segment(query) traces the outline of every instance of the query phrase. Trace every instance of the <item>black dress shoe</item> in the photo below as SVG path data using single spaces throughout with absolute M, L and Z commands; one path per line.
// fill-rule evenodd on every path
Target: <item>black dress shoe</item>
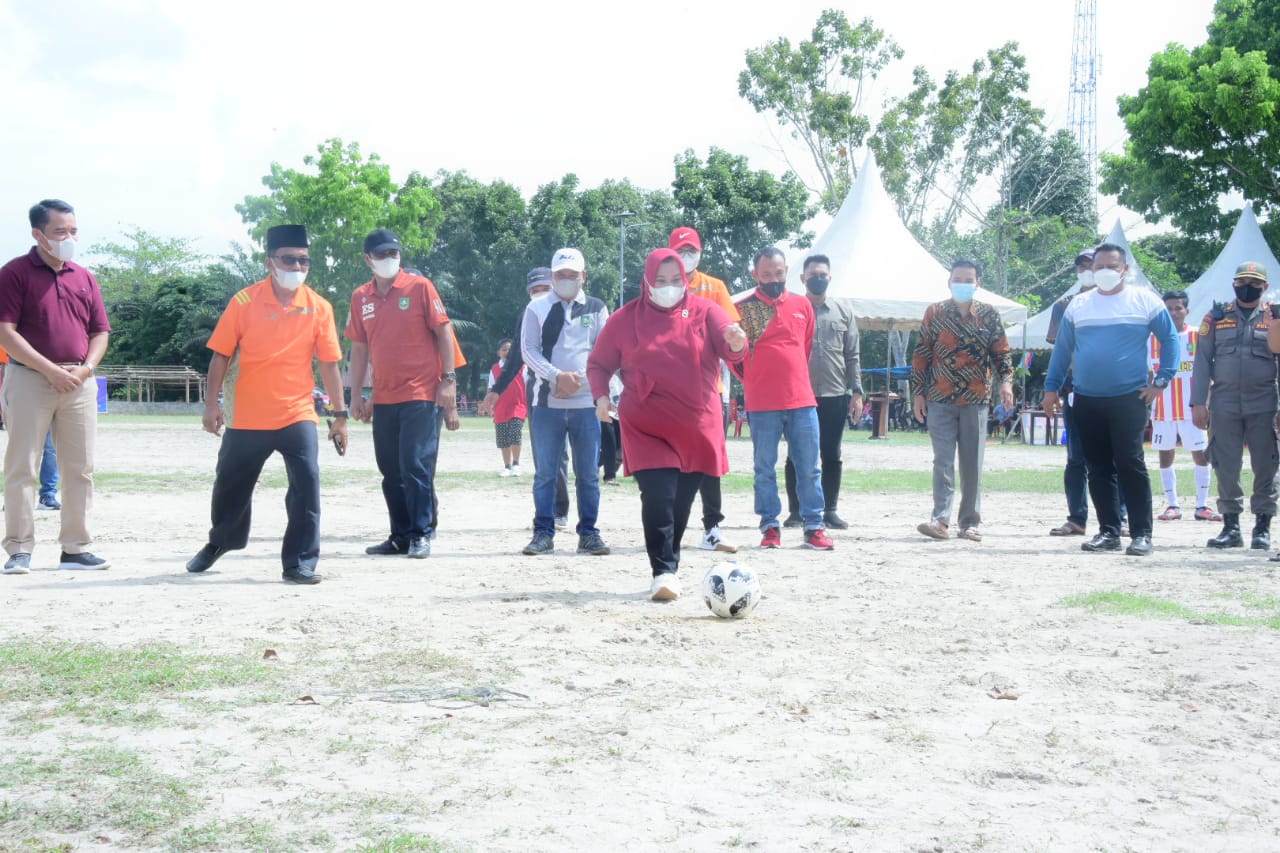
M 1147 556 L 1151 554 L 1152 550 L 1152 545 L 1150 537 L 1144 535 L 1133 538 L 1125 553 L 1131 556 Z
M 798 528 L 803 526 L 803 522 L 799 515 L 794 513 L 792 513 L 787 516 L 782 525 L 785 528 Z
M 193 573 L 200 573 L 205 571 L 230 549 L 221 548 L 207 543 L 196 555 L 187 562 L 186 567 L 187 571 Z
M 1219 549 L 1236 548 L 1243 547 L 1243 540 L 1240 530 L 1236 528 L 1227 527 L 1217 536 L 1208 540 L 1205 547 Z
M 849 528 L 849 524 L 837 515 L 835 511 L 825 513 L 824 518 L 825 526 L 830 529 L 837 529 L 844 530 Z
M 1122 546 L 1120 538 L 1117 535 L 1101 532 L 1086 542 L 1082 543 L 1081 550 L 1089 552 L 1112 551 L 1120 551 Z
M 366 554 L 373 555 L 405 555 L 408 551 L 408 547 L 407 543 L 389 538 L 378 545 L 368 546 L 365 550 Z
M 323 577 L 316 573 L 313 569 L 305 567 L 292 567 L 283 571 L 282 576 L 285 582 L 311 585 L 320 583 Z

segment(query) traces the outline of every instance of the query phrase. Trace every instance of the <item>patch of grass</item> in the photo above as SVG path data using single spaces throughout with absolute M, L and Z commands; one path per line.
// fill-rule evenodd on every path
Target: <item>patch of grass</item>
M 442 843 L 428 836 L 415 833 L 401 833 L 378 841 L 370 845 L 361 846 L 355 849 L 354 853 L 443 853 L 451 849 Z
M 1259 598 L 1248 595 L 1235 598 L 1240 604 L 1258 615 L 1202 611 L 1168 600 L 1117 591 L 1101 591 L 1063 598 L 1059 603 L 1066 607 L 1083 608 L 1092 612 L 1148 619 L 1161 619 L 1200 622 L 1210 624 L 1252 627 L 1263 627 L 1280 630 L 1280 600 L 1273 598 Z
M 144 838 L 170 829 L 197 809 L 196 798 L 185 780 L 155 771 L 136 752 L 101 746 L 67 751 L 53 758 L 32 753 L 10 756 L 0 764 L 0 788 L 7 789 L 3 811 L 5 826 L 32 833 L 53 832 L 64 833 L 108 829 Z
M 216 851 L 233 850 L 257 853 L 291 853 L 298 850 L 332 849 L 334 843 L 331 834 L 322 829 L 296 830 L 284 833 L 270 823 L 246 819 L 232 821 L 183 826 L 169 838 L 165 849 L 171 853 L 189 853 L 193 851 Z
M 193 654 L 173 645 L 157 644 L 118 650 L 99 645 L 52 642 L 15 641 L 0 644 L 0 702 L 54 700 L 59 704 L 46 713 L 91 715 L 97 722 L 108 721 L 134 725 L 154 725 L 162 720 L 152 708 L 135 709 L 118 707 L 141 704 L 163 694 L 166 698 L 213 689 L 273 682 L 279 677 L 274 669 L 246 653 L 243 657 Z

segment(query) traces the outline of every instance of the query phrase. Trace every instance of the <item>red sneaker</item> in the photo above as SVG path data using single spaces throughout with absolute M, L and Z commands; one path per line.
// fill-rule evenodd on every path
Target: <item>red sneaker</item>
M 819 528 L 805 533 L 803 547 L 814 550 L 829 551 L 834 550 L 834 544 L 823 528 Z
M 1222 521 L 1222 515 L 1207 507 L 1198 507 L 1194 514 L 1194 519 L 1199 520 L 1215 522 Z
M 767 548 L 776 549 L 781 547 L 781 537 L 779 528 L 775 527 L 769 527 L 764 532 L 760 545 L 761 548 Z
M 1179 507 L 1170 506 L 1158 516 L 1158 520 L 1166 521 L 1179 520 L 1182 518 L 1182 513 Z

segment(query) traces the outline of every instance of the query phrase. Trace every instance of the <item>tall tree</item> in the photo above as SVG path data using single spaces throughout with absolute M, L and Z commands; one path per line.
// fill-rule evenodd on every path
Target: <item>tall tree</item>
M 752 170 L 746 158 L 712 147 L 705 162 L 688 149 L 675 160 L 674 198 L 683 224 L 695 228 L 700 234 L 707 268 L 723 277 L 733 291 L 741 291 L 749 286 L 750 261 L 755 251 L 764 246 L 780 242 L 789 242 L 798 249 L 809 246 L 813 233 L 803 231 L 804 224 L 817 210 L 808 203 L 809 192 L 791 171 L 779 178 L 766 170 Z
M 268 194 L 248 197 L 235 209 L 251 227 L 251 235 L 261 246 L 271 225 L 297 223 L 307 226 L 313 263 L 307 282 L 334 302 L 340 317 L 353 289 L 371 278 L 363 258 L 362 239 L 375 228 L 386 227 L 397 232 L 407 253 L 426 253 L 429 249 L 443 214 L 430 188 L 422 182 L 402 188 L 391 179 L 389 166 L 375 153 L 364 158 L 357 143 L 345 144 L 335 137 L 318 146 L 318 154 L 304 156 L 305 172 L 272 163 L 270 173 L 263 178 Z
M 1136 95 L 1119 97 L 1119 109 L 1129 135 L 1123 155 L 1102 154 L 1102 191 L 1116 194 L 1120 202 L 1155 222 L 1166 217 L 1187 236 L 1203 240 L 1197 263 L 1207 265 L 1221 245 L 1221 236 L 1238 217 L 1238 210 L 1221 210 L 1225 196 L 1236 194 L 1253 204 L 1271 245 L 1280 244 L 1280 74 L 1280 3 L 1275 0 L 1217 0 L 1206 43 L 1191 50 L 1174 43 L 1150 59 L 1147 84 Z
M 759 113 L 769 112 L 805 146 L 821 178 L 820 197 L 828 212 L 836 212 L 856 176 L 855 152 L 862 147 L 872 125 L 865 112 L 864 98 L 868 84 L 889 64 L 903 55 L 902 49 L 867 17 L 853 26 L 843 11 L 829 8 L 821 13 L 809 39 L 794 46 L 785 37 L 746 53 L 746 68 L 739 74 L 739 92 Z

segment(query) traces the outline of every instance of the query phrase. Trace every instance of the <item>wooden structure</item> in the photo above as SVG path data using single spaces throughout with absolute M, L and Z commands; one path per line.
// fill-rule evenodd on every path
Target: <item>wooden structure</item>
M 155 402 L 155 390 L 157 386 L 183 388 L 186 402 L 203 402 L 205 398 L 206 379 L 205 375 L 185 365 L 165 365 L 131 366 L 100 364 L 95 370 L 96 375 L 107 380 L 108 395 L 115 388 L 123 386 L 125 402 Z M 193 386 L 197 397 L 192 399 Z

